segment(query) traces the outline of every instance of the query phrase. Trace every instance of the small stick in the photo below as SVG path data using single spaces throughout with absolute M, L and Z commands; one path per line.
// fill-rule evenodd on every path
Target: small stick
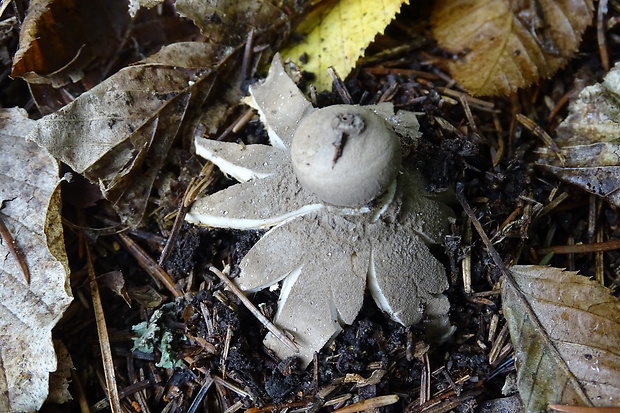
M 252 407 L 246 410 L 245 409 L 245 413 L 270 413 L 276 411 L 286 411 L 289 409 L 299 407 L 306 407 L 309 403 L 303 399 L 302 401 L 292 402 L 281 405 L 268 405 L 261 407 Z M 287 411 L 292 411 L 291 409 Z
M 547 122 L 551 122 L 558 114 L 563 107 L 567 104 L 575 92 L 575 89 L 571 89 L 571 90 L 565 93 L 556 103 L 553 109 L 552 109 L 547 117 Z
M 541 209 L 537 214 L 535 219 L 538 219 L 550 212 L 550 211 L 556 207 L 561 203 L 569 197 L 568 193 L 564 192 L 558 196 L 552 201 Z
M 351 96 L 344 83 L 338 75 L 333 67 L 328 67 L 327 70 L 332 80 L 332 84 L 335 89 L 342 99 L 343 103 L 348 104 L 354 104 Z
M 436 90 L 440 93 L 460 100 L 462 96 L 462 98 L 466 99 L 469 104 L 480 109 L 484 109 L 489 111 L 498 112 L 495 108 L 495 104 L 481 99 L 476 98 L 466 93 L 454 90 L 449 88 L 443 87 L 437 87 Z
M 423 362 L 423 368 L 421 381 L 420 386 L 420 390 L 419 405 L 421 406 L 430 400 L 431 395 L 430 390 L 430 382 L 431 378 L 430 363 L 427 352 L 425 352 L 420 360 Z
M 73 389 L 72 396 L 77 400 L 79 407 L 81 413 L 91 413 L 91 410 L 88 401 L 81 383 L 81 377 L 77 374 L 76 369 L 71 369 L 71 384 Z
M 232 327 L 233 326 L 229 325 L 227 327 L 225 340 L 224 341 L 224 347 L 221 358 L 221 365 L 222 379 L 226 380 L 226 361 L 228 357 L 230 349 L 230 345 L 232 337 Z
M 388 88 L 380 97 L 379 99 L 379 103 L 381 103 L 389 101 L 394 97 L 400 86 L 397 82 L 393 82 Z
M 620 249 L 620 239 L 614 239 L 603 242 L 598 242 L 587 244 L 561 245 L 538 249 L 536 252 L 540 255 L 545 255 L 548 253 L 552 252 L 556 254 L 571 254 L 576 253 L 576 254 L 608 251 Z
M 445 368 L 441 368 L 441 372 L 446 379 L 450 387 L 456 395 L 457 397 L 461 395 L 460 394 L 462 390 L 461 386 L 457 386 Z
M 251 63 L 253 55 L 254 29 L 252 28 L 248 34 L 245 43 L 241 69 L 241 78 L 242 86 L 247 82 L 250 76 L 250 71 Z
M 533 121 L 522 114 L 517 112 L 516 116 L 516 120 L 529 130 L 536 136 L 540 138 L 555 154 L 560 161 L 563 166 L 565 163 L 565 158 L 561 151 L 561 150 L 548 134 L 538 125 Z
M 601 61 L 602 66 L 605 72 L 608 72 L 610 68 L 608 51 L 607 50 L 605 35 L 603 26 L 604 24 L 604 16 L 607 12 L 608 7 L 608 0 L 600 0 L 598 4 L 597 13 L 597 21 L 596 25 L 597 39 Z
M 209 376 L 205 378 L 205 379 L 201 387 L 189 408 L 186 413 L 193 413 L 197 410 L 205 396 L 210 387 L 214 383 L 214 379 Z
M 469 104 L 466 98 L 466 94 L 460 93 L 458 97 L 458 99 L 465 113 L 467 119 L 473 131 L 477 133 L 478 129 Z
M 508 337 L 508 326 L 504 325 L 501 330 L 499 334 L 493 342 L 491 349 L 488 355 L 488 360 L 490 365 L 494 366 L 499 359 L 499 356 L 504 345 L 504 343 Z
M 95 316 L 101 354 L 103 364 L 108 397 L 110 406 L 112 413 L 122 413 L 123 411 L 121 407 L 119 394 L 116 381 L 115 372 L 108 332 L 104 314 L 103 308 L 90 251 L 90 247 L 87 245 L 86 250 L 87 254 L 89 279 L 93 305 Z
M 548 405 L 548 407 L 555 410 L 559 412 L 572 413 L 620 413 L 620 407 L 585 407 L 579 406 L 559 405 L 555 404 L 553 405 Z
M 596 267 L 595 275 L 595 279 L 603 286 L 605 286 L 604 279 L 604 256 L 602 251 L 597 251 L 595 255 L 595 269 Z M 603 242 L 603 228 L 599 226 L 596 236 L 596 242 Z
M 364 400 L 339 409 L 333 411 L 333 413 L 352 413 L 362 411 L 372 411 L 377 408 L 386 406 L 391 405 L 399 401 L 399 396 L 395 395 L 388 395 L 386 396 L 380 396 Z
M 465 294 L 471 294 L 474 292 L 472 288 L 471 270 L 472 260 L 471 254 L 471 250 L 472 249 L 468 248 L 461 262 L 463 285 Z M 465 245 L 471 245 L 473 233 L 470 219 L 465 219 L 464 227 L 465 225 L 464 234 L 464 242 L 468 244 Z
M 237 133 L 254 117 L 255 113 L 255 109 L 253 108 L 249 108 L 246 112 L 245 111 L 233 126 L 232 131 L 232 133 Z
M 216 268 L 210 265 L 209 270 L 217 276 L 233 293 L 237 295 L 247 309 L 280 341 L 295 353 L 299 353 L 299 347 L 281 331 L 259 311 L 229 278 Z
M 250 397 L 250 394 L 237 386 L 234 385 L 216 375 L 212 375 L 211 377 L 216 383 L 233 391 L 242 397 Z
M 233 122 L 214 140 L 218 141 L 222 141 L 226 140 L 229 136 L 239 130 L 244 126 L 244 122 L 246 122 L 250 120 L 254 113 L 254 108 L 250 108 L 245 111 Z
M 170 234 L 158 261 L 159 266 L 163 266 L 167 260 L 171 252 L 177 238 L 186 215 L 190 207 L 200 192 L 202 190 L 212 183 L 213 179 L 213 174 L 214 166 L 210 162 L 202 169 L 201 174 L 204 173 L 204 177 L 200 178 L 192 178 L 187 188 L 178 211 Z
M 136 258 L 140 266 L 145 270 L 156 280 L 160 282 L 172 293 L 174 297 L 180 297 L 184 295 L 176 288 L 175 283 L 167 272 L 158 265 L 156 261 L 152 258 L 128 236 L 122 233 L 118 233 L 117 236 L 125 246 Z
M 0 234 L 10 252 L 16 259 L 21 269 L 27 284 L 30 284 L 30 275 L 28 267 L 23 253 L 17 244 L 16 241 L 6 226 L 3 220 L 0 215 Z

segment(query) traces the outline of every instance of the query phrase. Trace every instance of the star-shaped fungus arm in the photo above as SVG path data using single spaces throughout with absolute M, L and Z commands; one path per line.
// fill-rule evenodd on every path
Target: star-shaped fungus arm
M 403 228 L 395 231 L 378 226 L 374 228 L 368 283 L 370 292 L 378 306 L 396 321 L 406 326 L 418 323 L 424 317 L 426 305 L 435 300 L 445 299 L 442 294 L 448 287 L 444 266 L 433 256 L 425 243 L 414 233 Z
M 219 167 L 220 170 L 226 174 L 241 182 L 246 182 L 252 180 L 261 179 L 274 174 L 285 164 L 291 163 L 286 153 L 269 145 L 262 145 L 256 144 L 248 146 L 229 142 L 221 142 L 198 137 L 195 140 L 196 154 L 210 161 Z
M 285 71 L 279 54 L 276 54 L 273 60 L 266 79 L 261 83 L 250 86 L 251 99 L 248 103 L 258 110 L 262 121 L 267 127 L 271 143 L 275 148 L 286 149 L 290 148 L 293 135 L 301 119 L 314 110 L 310 103 Z
M 395 201 L 400 203 L 397 219 L 403 227 L 407 227 L 411 231 L 416 232 L 423 240 L 426 244 L 442 244 L 448 227 L 449 219 L 454 216 L 453 211 L 446 205 L 433 199 L 430 195 L 424 188 L 424 184 L 418 172 L 410 167 L 404 167 L 403 174 L 399 177 L 398 184 L 399 199 Z
M 268 228 L 320 209 L 324 206 L 314 201 L 295 181 L 283 180 L 282 175 L 278 174 L 254 181 L 239 183 L 217 193 L 199 198 L 195 201 L 186 217 L 188 222 L 211 227 L 239 229 L 249 229 Z
M 243 229 L 268 228 L 323 207 L 307 191 L 303 191 L 296 178 L 286 152 L 266 145 L 252 145 L 244 146 L 233 143 L 227 143 L 197 138 L 196 143 L 197 153 L 217 165 L 224 172 L 243 182 L 213 194 L 202 197 L 196 200 L 186 217 L 186 221 L 212 227 Z
M 241 271 L 236 283 L 240 288 L 251 291 L 258 290 L 283 279 L 278 308 L 274 323 L 291 334 L 301 350 L 295 354 L 275 337 L 268 335 L 265 340 L 265 345 L 273 350 L 281 359 L 297 355 L 305 366 L 312 360 L 313 355 L 341 331 L 341 324 L 352 324 L 362 305 L 368 267 L 368 243 L 357 238 L 355 231 L 348 233 L 347 229 L 356 229 L 355 224 L 338 217 L 334 219 L 319 213 L 307 215 L 271 230 L 253 247 L 240 264 Z

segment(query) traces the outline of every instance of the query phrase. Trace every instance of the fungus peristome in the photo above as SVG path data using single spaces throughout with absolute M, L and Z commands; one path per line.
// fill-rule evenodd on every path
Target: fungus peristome
M 400 167 L 401 156 L 400 139 L 381 117 L 368 108 L 351 105 L 334 105 L 314 111 L 304 118 L 299 124 L 294 134 L 291 149 L 292 164 L 298 180 L 307 189 L 312 192 L 322 201 L 339 206 L 357 207 L 367 204 L 385 191 L 396 176 Z
M 254 292 L 281 282 L 281 289 L 274 324 L 292 334 L 301 351 L 296 354 L 269 333 L 264 343 L 280 357 L 298 356 L 305 367 L 312 359 L 313 355 L 341 331 L 343 325 L 352 323 L 361 308 L 365 290 L 369 291 L 380 308 L 396 321 L 404 325 L 414 324 L 425 318 L 438 329 L 433 335 L 444 336 L 452 332 L 447 315 L 449 304 L 443 293 L 448 286 L 444 267 L 430 252 L 428 245 L 441 243 L 452 213 L 448 207 L 428 197 L 415 168 L 401 165 L 400 141 L 394 130 L 414 140 L 419 136 L 417 120 L 413 113 L 401 111 L 395 114 L 390 103 L 364 107 L 341 104 L 331 109 L 313 109 L 286 74 L 280 60 L 276 57 L 265 82 L 251 87 L 251 104 L 257 108 L 268 128 L 272 145 L 240 145 L 197 138 L 196 145 L 201 155 L 241 182 L 226 189 L 197 200 L 186 217 L 189 222 L 215 227 L 240 229 L 271 228 L 249 251 L 239 264 L 240 274 L 234 281 L 243 291 Z M 315 140 L 326 177 L 312 183 L 313 173 L 302 168 L 313 156 L 304 139 Z M 340 170 L 339 164 L 354 171 L 354 176 L 345 177 Z M 342 113 L 362 117 L 363 123 L 349 117 L 342 123 Z M 346 137 L 338 133 L 334 136 L 334 122 L 347 133 Z M 324 128 L 328 131 L 322 140 L 313 134 Z M 323 191 L 322 182 L 334 181 L 330 190 Z M 317 122 L 324 113 L 328 114 L 328 124 Z M 376 128 L 379 132 L 363 138 L 358 137 Z M 343 176 L 348 183 L 341 187 L 337 180 Z

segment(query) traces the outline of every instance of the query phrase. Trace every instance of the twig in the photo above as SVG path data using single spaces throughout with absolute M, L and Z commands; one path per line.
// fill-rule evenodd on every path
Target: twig
M 367 399 L 333 411 L 333 413 L 352 413 L 362 411 L 371 411 L 377 408 L 387 406 L 398 402 L 399 398 L 397 395 L 388 395 L 386 396 L 381 396 Z
M 460 100 L 465 99 L 470 105 L 483 110 L 489 111 L 496 112 L 494 103 L 490 102 L 480 99 L 474 97 L 468 94 L 445 87 L 437 87 L 436 90 L 440 93 Z
M 200 389 L 189 408 L 186 413 L 193 413 L 197 410 L 210 387 L 214 381 L 210 376 L 207 376 L 204 381 Z
M 533 121 L 522 114 L 517 112 L 516 116 L 516 120 L 529 130 L 536 136 L 540 138 L 558 158 L 562 165 L 565 165 L 566 161 L 564 156 L 561 152 L 561 150 L 548 134 L 538 125 Z
M 467 119 L 470 125 L 470 126 L 474 132 L 478 132 L 477 124 L 476 123 L 472 113 L 471 108 L 468 102 L 465 94 L 461 93 L 458 97 L 459 102 L 463 108 L 464 111 Z
M 73 391 L 72 392 L 72 396 L 77 400 L 81 413 L 91 413 L 87 398 L 81 383 L 81 378 L 77 373 L 75 369 L 71 369 L 71 382 Z
M 10 4 L 12 0 L 4 0 L 6 1 L 2 1 L 2 3 L 0 6 L 0 18 L 4 13 L 6 9 L 7 9 Z
M 248 310 L 280 341 L 295 353 L 299 353 L 299 347 L 262 314 L 228 277 L 216 268 L 210 265 L 209 270 L 217 276 L 241 301 Z
M 287 407 L 289 409 L 299 407 L 304 407 L 308 405 L 308 401 L 296 401 L 298 402 L 293 402 L 280 405 L 268 405 L 261 407 L 252 407 L 246 410 L 245 409 L 245 413 L 271 413 L 275 411 L 287 411 Z M 308 409 L 303 409 L 306 410 Z
M 607 12 L 608 0 L 600 0 L 598 4 L 597 13 L 597 21 L 596 25 L 597 39 L 601 61 L 602 66 L 605 72 L 608 72 L 610 68 L 608 51 L 607 50 L 605 35 L 604 30 L 604 16 Z
M 540 255 L 544 255 L 552 252 L 556 254 L 574 254 L 610 251 L 620 249 L 620 239 L 614 239 L 603 242 L 597 242 L 589 244 L 584 244 L 564 245 L 542 248 L 536 251 Z
M 222 379 L 226 379 L 226 361 L 228 358 L 229 353 L 230 349 L 230 345 L 232 337 L 232 327 L 233 326 L 229 325 L 227 327 L 225 340 L 224 341 L 224 348 L 222 354 L 221 361 L 221 365 Z
M 233 391 L 242 397 L 250 397 L 249 393 L 234 385 L 216 375 L 212 375 L 211 378 L 212 376 L 213 381 Z
M 430 363 L 427 352 L 425 352 L 420 360 L 423 362 L 423 368 L 421 381 L 420 386 L 420 390 L 419 405 L 421 406 L 428 402 L 431 396 L 430 389 L 430 382 L 431 378 Z
M 152 258 L 128 236 L 122 233 L 116 235 L 125 246 L 136 258 L 140 266 L 145 270 L 156 280 L 160 282 L 172 293 L 174 297 L 181 297 L 183 295 L 176 287 L 174 282 L 168 273 L 159 266 L 156 261 Z
M 354 104 L 351 96 L 344 83 L 339 76 L 333 67 L 328 67 L 327 70 L 332 80 L 333 89 L 338 93 L 342 100 L 346 104 Z
M 472 285 L 471 272 L 472 259 L 471 254 L 471 250 L 469 247 L 465 252 L 461 264 L 462 272 L 463 286 L 465 294 L 469 294 L 473 293 Z M 471 226 L 470 220 L 465 220 L 464 227 L 464 239 L 465 245 L 471 245 L 472 238 L 473 232 Z
M 88 265 L 88 271 L 94 312 L 95 316 L 102 359 L 109 402 L 112 413 L 123 413 L 121 406 L 116 380 L 111 348 L 101 299 L 95 273 L 89 246 L 87 244 L 86 249 Z
M 415 76 L 424 78 L 430 80 L 437 80 L 441 78 L 438 75 L 434 73 L 411 69 L 394 68 L 382 67 L 367 67 L 360 69 L 364 72 L 374 75 L 386 76 L 390 75 L 411 76 Z
M 241 85 L 243 88 L 250 77 L 250 71 L 253 54 L 254 32 L 253 27 L 248 34 L 246 40 L 244 47 L 244 51 L 243 56 L 241 68 Z M 247 92 L 247 85 L 246 88 L 243 92 Z
M 239 131 L 244 125 L 246 123 L 251 119 L 255 112 L 254 108 L 248 108 L 218 136 L 215 140 L 218 141 L 223 141 L 227 139 L 230 135 Z
M 517 302 L 524 310 L 525 315 L 534 326 L 537 331 L 544 332 L 545 330 L 536 314 L 519 286 L 494 247 L 472 209 L 467 202 L 464 195 L 464 184 L 458 183 L 456 189 L 456 196 L 463 209 L 470 219 L 477 231 L 481 239 L 487 248 L 487 252 L 495 264 L 502 274 L 504 282 L 511 288 Z M 568 380 L 584 404 L 593 405 L 585 392 L 581 384 L 567 366 L 564 366 L 563 371 L 566 375 Z M 548 348 L 555 358 L 559 360 L 564 360 L 547 334 L 541 333 L 541 336 L 544 346 Z
M 232 129 L 232 133 L 238 133 L 254 116 L 256 112 L 254 108 L 250 108 L 244 112 L 241 116 L 233 125 Z
M 493 113 L 493 120 L 495 133 L 497 136 L 497 149 L 494 154 L 492 160 L 492 164 L 495 168 L 499 163 L 504 155 L 506 148 L 505 136 L 501 122 L 497 113 Z
M 555 410 L 559 412 L 570 413 L 620 413 L 620 407 L 587 407 L 577 406 L 561 405 L 555 404 L 553 405 L 549 405 L 548 407 Z
M 577 89 L 572 89 L 567 92 L 557 101 L 555 105 L 549 113 L 546 120 L 549 123 L 555 118 L 563 107 L 569 102 L 571 97 L 572 97 L 576 90 Z
M 167 241 L 158 261 L 159 266 L 163 266 L 168 258 L 175 243 L 186 215 L 190 207 L 200 192 L 212 183 L 214 166 L 210 161 L 203 168 L 201 172 L 203 176 L 192 178 L 186 190 L 179 209 L 176 216 L 170 235 Z
M 30 284 L 30 275 L 28 267 L 23 253 L 17 244 L 16 241 L 6 226 L 1 216 L 0 217 L 0 234 L 4 242 L 10 253 L 14 256 L 18 263 L 21 269 L 27 284 Z

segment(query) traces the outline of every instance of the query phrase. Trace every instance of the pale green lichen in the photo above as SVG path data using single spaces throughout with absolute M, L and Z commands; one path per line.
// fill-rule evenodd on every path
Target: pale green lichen
M 132 338 L 134 344 L 131 351 L 139 351 L 144 353 L 151 354 L 157 349 L 161 352 L 161 356 L 160 361 L 155 365 L 162 368 L 170 368 L 181 367 L 183 363 L 176 355 L 172 347 L 174 335 L 172 333 L 161 326 L 161 318 L 165 310 L 169 310 L 175 304 L 166 304 L 159 309 L 155 310 L 148 321 L 145 321 L 132 326 L 132 330 L 138 335 Z

